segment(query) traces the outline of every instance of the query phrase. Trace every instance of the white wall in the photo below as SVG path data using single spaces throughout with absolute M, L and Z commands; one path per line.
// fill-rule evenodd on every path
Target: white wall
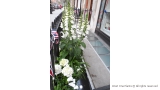
M 79 10 L 80 8 L 80 1 L 82 0 L 76 0 L 75 1 L 75 8 L 76 6 Z M 77 5 L 77 1 L 78 1 L 78 7 Z
M 91 19 L 90 28 L 91 32 L 95 32 L 95 30 L 96 26 L 99 13 L 100 6 L 101 0 L 93 0 L 92 13 Z

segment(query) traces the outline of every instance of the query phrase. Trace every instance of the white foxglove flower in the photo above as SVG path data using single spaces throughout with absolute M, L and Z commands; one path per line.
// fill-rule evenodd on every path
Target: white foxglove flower
M 56 75 L 60 74 L 62 70 L 61 71 L 61 66 L 57 64 L 55 66 L 55 75 Z
M 63 28 L 63 24 L 62 21 L 60 27 Z
M 76 28 L 76 25 L 72 25 L 72 28 Z
M 65 19 L 68 19 L 68 13 L 66 13 Z
M 68 25 L 68 20 L 64 22 L 64 25 Z
M 75 84 L 74 89 L 78 89 L 78 86 L 76 85 Z
M 54 80 L 54 77 L 51 79 Z
M 78 35 L 78 39 L 79 38 L 82 36 Z
M 90 31 L 86 30 L 86 34 L 89 34 L 89 32 Z
M 71 37 L 74 39 L 76 39 L 76 36 L 74 35 Z
M 71 23 L 74 24 L 74 21 L 72 19 Z
M 75 84 L 71 82 L 72 83 L 69 83 L 70 86 L 74 88 L 75 86 Z
M 81 46 L 80 48 L 83 50 L 85 49 Z
M 70 40 L 72 40 L 72 37 L 70 37 Z
M 79 68 L 76 70 L 79 71 L 81 69 Z
M 64 33 L 62 31 L 61 33 L 62 35 L 61 36 L 62 38 L 66 38 Z
M 84 26 L 83 24 L 81 28 L 82 28 L 83 30 Z
M 89 37 L 85 36 L 85 40 L 86 39 Z
M 68 65 L 68 61 L 69 63 L 68 59 L 62 59 L 60 62 L 61 67 L 62 66 L 64 66 Z
M 83 31 L 83 28 L 81 28 L 80 31 Z
M 75 18 L 73 17 L 70 18 L 74 21 Z
M 78 29 L 76 30 L 77 34 L 81 34 L 81 30 L 80 32 Z
M 83 31 L 82 34 L 83 35 L 85 36 L 86 35 L 86 31 Z
M 67 37 L 69 33 L 67 32 L 63 33 L 62 31 L 62 36 L 60 37 L 65 38 Z
M 70 29 L 67 27 L 65 27 L 65 30 L 68 31 Z
M 73 77 L 69 77 L 67 80 L 68 82 L 73 81 Z
M 87 30 L 90 30 L 90 26 L 87 26 Z
M 62 70 L 62 74 L 67 77 L 71 77 L 73 73 L 73 69 L 71 67 L 67 66 L 65 66 Z
M 83 34 L 81 32 L 77 30 L 77 34 L 81 34 L 79 35 Z
M 65 33 L 66 37 L 70 34 L 66 31 Z
M 84 88 L 82 87 L 84 86 L 80 85 L 80 89 Z
M 74 82 L 71 83 L 75 83 L 75 79 L 71 80 Z
M 71 33 L 74 34 L 74 30 L 71 30 Z

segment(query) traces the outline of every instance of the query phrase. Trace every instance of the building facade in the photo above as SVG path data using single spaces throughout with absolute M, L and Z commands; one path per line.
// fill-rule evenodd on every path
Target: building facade
M 90 28 L 91 26 L 91 31 L 95 33 L 99 36 L 110 46 L 110 0 L 93 0 L 92 9 L 91 21 Z

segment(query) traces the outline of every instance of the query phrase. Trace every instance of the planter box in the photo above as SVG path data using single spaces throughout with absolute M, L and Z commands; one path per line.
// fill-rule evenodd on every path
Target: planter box
M 85 73 L 85 79 L 81 79 L 77 81 L 77 85 L 79 86 L 82 85 L 83 87 L 84 88 L 78 90 L 92 90 L 89 80 L 87 76 L 87 73 Z
M 95 89 L 92 90 L 110 90 L 110 85 L 109 85 Z

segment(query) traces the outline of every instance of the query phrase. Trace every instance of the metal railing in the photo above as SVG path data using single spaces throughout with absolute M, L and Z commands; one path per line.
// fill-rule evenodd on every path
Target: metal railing
M 52 76 L 51 73 L 50 76 L 50 90 L 54 90 L 54 86 L 53 79 L 51 79 L 55 77 L 55 67 L 54 66 L 56 65 L 54 65 L 56 61 L 56 59 L 59 55 L 59 45 L 60 37 L 60 33 L 62 30 L 63 29 L 59 27 L 61 22 L 62 17 L 62 13 L 60 13 L 55 19 L 53 23 L 52 21 L 52 25 L 50 31 L 50 54 L 51 60 L 50 71 L 51 72 L 49 73 L 53 72 Z

